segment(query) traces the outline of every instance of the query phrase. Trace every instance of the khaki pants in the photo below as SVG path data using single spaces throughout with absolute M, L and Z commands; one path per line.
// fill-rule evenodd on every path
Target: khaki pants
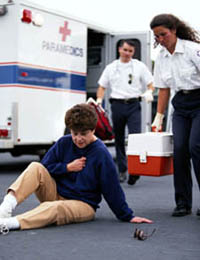
M 68 200 L 60 196 L 57 192 L 56 183 L 47 170 L 43 165 L 37 162 L 32 162 L 26 169 L 8 189 L 14 191 L 18 204 L 24 201 L 28 196 L 34 192 L 41 203 L 39 206 L 31 210 L 20 215 L 16 216 L 20 224 L 20 229 L 27 229 L 38 228 L 46 226 L 51 224 L 62 225 L 72 223 L 84 222 L 86 221 L 93 220 L 95 216 L 95 212 L 93 208 L 88 204 L 84 202 L 76 200 Z

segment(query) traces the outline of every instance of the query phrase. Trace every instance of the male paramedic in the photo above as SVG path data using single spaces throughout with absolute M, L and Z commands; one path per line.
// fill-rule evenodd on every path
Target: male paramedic
M 109 206 L 119 220 L 134 223 L 153 223 L 148 219 L 136 216 L 127 204 L 124 193 L 119 183 L 116 168 L 113 159 L 103 142 L 94 135 L 97 120 L 97 116 L 93 107 L 87 104 L 77 104 L 66 112 L 65 121 L 66 125 L 70 130 L 71 134 L 61 137 L 46 154 L 41 162 L 32 162 L 9 188 L 7 193 L 0 207 L 0 227 L 5 226 L 9 229 L 31 229 L 44 227 L 52 224 L 59 225 L 90 221 L 95 218 L 95 213 L 101 201 L 103 195 Z M 11 216 L 15 207 L 24 201 L 31 193 L 35 193 L 40 202 L 39 206 L 25 213 L 15 216 Z
M 133 40 L 121 40 L 118 51 L 119 51 L 119 59 L 115 60 L 111 64 L 107 65 L 98 82 L 99 86 L 97 92 L 97 103 L 101 104 L 105 93 L 106 89 L 110 88 L 110 99 L 112 115 L 113 128 L 115 135 L 115 143 L 116 155 L 119 173 L 120 182 L 124 182 L 126 180 L 127 164 L 125 149 L 125 128 L 127 124 L 129 134 L 134 133 L 141 133 L 141 109 L 140 100 L 142 96 L 147 102 L 153 101 L 153 77 L 146 65 L 137 59 L 132 59 L 135 52 L 135 46 Z M 129 175 L 128 184 L 133 185 L 138 180 L 139 176 Z M 142 94 L 142 93 L 145 88 L 147 90 Z

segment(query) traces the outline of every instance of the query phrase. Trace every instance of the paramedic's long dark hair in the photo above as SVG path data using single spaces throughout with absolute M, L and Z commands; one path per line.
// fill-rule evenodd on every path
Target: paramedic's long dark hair
M 152 29 L 156 28 L 154 27 L 162 26 L 171 30 L 175 29 L 176 31 L 176 36 L 181 39 L 195 42 L 200 43 L 200 37 L 197 31 L 196 31 L 191 27 L 177 17 L 171 14 L 162 14 L 155 16 L 152 20 L 149 27 Z M 155 43 L 155 48 L 158 44 L 159 43 Z

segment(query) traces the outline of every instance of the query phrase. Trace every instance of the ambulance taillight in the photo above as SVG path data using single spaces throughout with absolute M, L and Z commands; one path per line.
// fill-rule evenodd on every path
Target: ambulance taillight
M 22 19 L 21 18 L 22 22 L 29 23 L 33 22 L 32 21 L 32 12 L 29 10 L 25 9 L 23 10 Z

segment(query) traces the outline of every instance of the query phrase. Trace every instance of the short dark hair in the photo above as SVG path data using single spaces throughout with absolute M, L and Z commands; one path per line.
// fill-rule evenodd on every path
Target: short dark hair
M 133 40 L 129 39 L 121 39 L 118 46 L 121 47 L 125 44 L 123 43 L 126 43 L 131 46 L 135 48 L 135 44 Z
M 97 122 L 97 115 L 95 109 L 91 105 L 83 103 L 84 104 L 78 104 L 74 106 L 66 112 L 65 119 L 65 123 L 67 128 L 74 131 L 80 131 L 95 130 Z

